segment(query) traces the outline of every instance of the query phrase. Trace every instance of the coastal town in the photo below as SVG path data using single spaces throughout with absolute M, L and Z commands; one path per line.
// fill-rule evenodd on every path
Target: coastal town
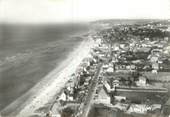
M 65 86 L 52 104 L 49 110 L 45 116 L 50 117 L 120 117 L 170 117 L 170 47 L 169 43 L 170 39 L 170 27 L 169 23 L 161 22 L 152 22 L 150 23 L 142 24 L 124 25 L 118 24 L 112 25 L 93 34 L 89 37 L 95 42 L 88 56 L 89 57 L 84 58 L 74 74 L 70 75 L 70 79 Z
M 0 117 L 170 117 L 170 0 L 0 0 Z
M 55 75 L 55 69 L 48 77 L 54 77 L 55 79 L 50 83 L 48 82 L 40 85 L 45 87 L 38 95 L 33 97 L 33 101 L 22 109 L 17 116 L 22 117 L 28 115 L 32 117 L 170 117 L 170 39 L 170 21 L 156 21 L 141 23 L 112 23 L 112 21 L 101 21 L 97 22 L 93 22 L 94 28 L 89 34 L 85 35 L 87 44 L 84 43 L 72 54 L 72 58 L 66 61 L 70 61 L 69 66 L 63 69 L 61 73 Z M 71 76 L 67 74 L 71 72 Z M 84 48 L 80 53 L 82 47 Z

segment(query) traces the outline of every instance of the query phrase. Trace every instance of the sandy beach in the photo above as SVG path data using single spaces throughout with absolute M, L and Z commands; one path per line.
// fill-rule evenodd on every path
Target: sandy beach
M 68 77 L 76 71 L 76 69 L 83 59 L 84 58 L 89 54 L 90 50 L 90 49 L 93 45 L 93 40 L 89 38 L 90 39 L 85 39 L 73 52 L 69 54 L 66 60 L 65 60 L 56 68 L 50 73 L 41 81 L 34 87 L 23 96 L 19 97 L 24 99 L 25 96 L 31 94 L 31 98 L 27 99 L 22 105 L 22 106 L 18 108 L 8 116 L 26 117 L 31 116 L 34 114 L 34 111 L 42 107 L 46 104 L 51 100 L 53 99 L 56 94 L 60 92 L 63 87 L 64 87 L 66 82 L 68 81 L 70 77 Z M 15 104 L 16 102 L 17 104 L 17 99 L 15 102 L 11 104 L 14 110 Z M 9 109 L 10 111 L 10 107 L 9 105 Z M 7 110 L 6 113 L 8 112 Z

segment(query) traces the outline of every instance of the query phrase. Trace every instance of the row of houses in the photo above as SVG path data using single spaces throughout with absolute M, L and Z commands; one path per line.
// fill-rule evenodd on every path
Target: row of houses
M 61 116 L 65 111 L 65 109 L 71 108 L 74 106 L 76 106 L 77 107 L 73 109 L 74 111 L 73 113 L 69 115 L 67 113 L 67 116 L 72 116 L 76 115 L 76 113 L 80 112 L 83 105 L 83 103 L 86 99 L 90 89 L 89 88 L 89 87 L 91 84 L 94 77 L 95 71 L 96 73 L 98 63 L 104 60 L 106 57 L 107 50 L 106 45 L 102 45 L 100 41 L 97 39 L 95 40 L 94 40 L 96 44 L 93 45 L 95 46 L 91 49 L 91 53 L 84 59 L 82 61 L 78 67 L 76 71 L 71 77 L 72 77 L 71 79 L 66 85 L 64 89 L 58 99 L 59 104 L 60 102 L 61 108 Z M 69 105 L 71 104 L 72 106 Z

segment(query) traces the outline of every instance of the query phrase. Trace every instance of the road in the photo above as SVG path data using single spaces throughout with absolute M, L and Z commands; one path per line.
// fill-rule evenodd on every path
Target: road
M 90 86 L 90 89 L 86 99 L 84 103 L 84 104 L 80 110 L 81 110 L 81 114 L 77 117 L 87 117 L 91 107 L 91 101 L 92 101 L 97 88 L 98 81 L 100 72 L 101 71 L 102 63 L 100 63 L 97 67 L 97 72 L 96 72 L 92 82 Z

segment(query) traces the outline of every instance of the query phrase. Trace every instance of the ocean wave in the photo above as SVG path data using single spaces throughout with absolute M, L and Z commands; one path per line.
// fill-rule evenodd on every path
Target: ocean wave
M 31 57 L 33 53 L 30 51 L 31 52 L 19 53 L 18 53 L 12 56 L 5 57 L 4 60 L 0 60 L 0 66 L 10 63 L 18 63 L 23 61 L 26 60 Z

